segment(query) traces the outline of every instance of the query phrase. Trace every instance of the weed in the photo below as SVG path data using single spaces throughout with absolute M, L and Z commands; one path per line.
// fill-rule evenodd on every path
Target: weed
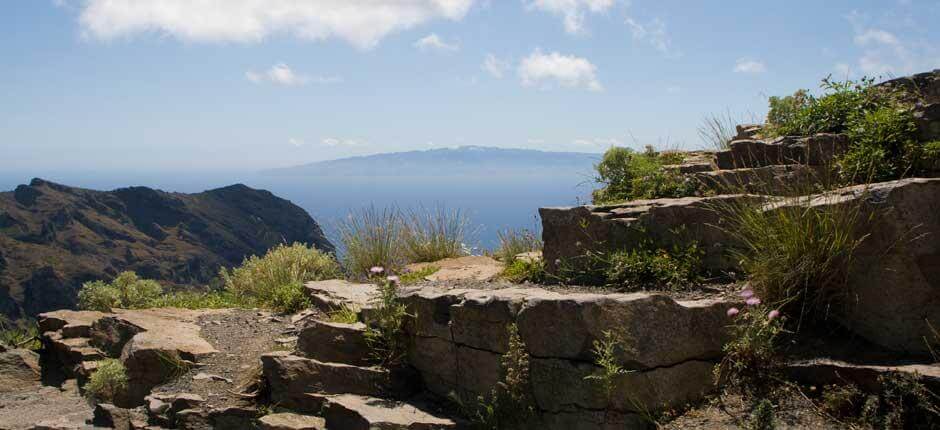
M 779 311 L 766 305 L 749 289 L 745 289 L 740 293 L 746 300 L 747 305 L 744 309 L 730 308 L 727 313 L 733 322 L 731 326 L 731 340 L 723 346 L 725 357 L 715 368 L 716 382 L 726 384 L 756 398 L 764 398 L 769 394 L 779 366 L 780 358 L 777 348 L 778 338 L 784 330 Z
M 776 422 L 773 403 L 768 399 L 761 399 L 753 409 L 749 418 L 747 426 L 749 430 L 772 430 L 776 428 Z
M 617 356 L 617 349 L 621 346 L 612 331 L 605 331 L 603 340 L 594 340 L 592 352 L 595 358 L 595 364 L 601 368 L 593 374 L 584 378 L 590 380 L 598 381 L 601 385 L 604 391 L 608 404 L 612 400 L 618 377 L 632 372 L 623 368 Z
M 821 410 L 828 414 L 837 417 L 856 417 L 864 403 L 865 397 L 864 393 L 854 384 L 846 384 L 844 385 L 831 385 L 824 387 L 821 402 Z
M 406 307 L 398 297 L 398 278 L 391 276 L 382 280 L 381 275 L 385 269 L 375 266 L 372 270 L 374 282 L 379 286 L 376 296 L 372 300 L 374 308 L 370 315 L 368 326 L 365 336 L 371 351 L 372 359 L 377 363 L 387 368 L 400 365 L 405 355 L 405 344 L 402 331 L 405 320 L 408 315 Z
M 937 428 L 940 424 L 940 397 L 926 388 L 920 380 L 920 376 L 916 374 L 897 373 L 879 376 L 880 392 L 876 395 L 869 396 L 862 409 L 861 419 L 876 428 L 893 429 L 906 429 Z
M 429 265 L 420 269 L 411 271 L 406 271 L 400 275 L 400 285 L 410 285 L 422 282 L 429 276 L 440 270 L 438 266 Z
M 500 275 L 503 279 L 516 284 L 527 282 L 538 284 L 544 283 L 547 277 L 544 259 L 539 258 L 534 259 L 513 259 L 503 270 Z
M 370 267 L 383 267 L 392 272 L 400 272 L 406 263 L 405 257 L 399 242 L 402 235 L 401 215 L 399 209 L 389 208 L 380 210 L 371 206 L 360 210 L 352 212 L 338 226 L 343 257 L 343 263 L 348 275 L 357 278 L 368 277 Z
M 225 291 L 195 292 L 197 291 L 180 291 L 162 295 L 150 301 L 147 306 L 155 308 L 170 307 L 189 309 L 212 309 L 235 308 L 247 308 L 254 307 L 255 304 L 243 296 L 237 296 L 229 292 Z
M 917 129 L 913 113 L 910 109 L 903 109 L 896 106 L 886 106 L 873 111 L 859 112 L 851 115 L 852 120 L 847 131 L 853 147 L 839 160 L 840 175 L 849 183 L 868 182 L 880 182 L 899 178 L 904 176 L 913 169 L 918 161 L 920 146 L 916 143 Z
M 470 222 L 466 214 L 458 210 L 449 211 L 442 207 L 431 209 L 412 210 L 402 215 L 402 227 L 401 244 L 404 248 L 405 258 L 410 262 L 431 262 L 464 255 L 464 244 L 470 232 Z
M 329 313 L 329 321 L 334 323 L 353 324 L 357 323 L 359 318 L 358 312 L 349 307 L 344 304 L 339 308 Z
M 79 305 L 81 309 L 108 312 L 113 308 L 133 309 L 147 307 L 151 301 L 159 297 L 163 291 L 159 283 L 152 280 L 141 279 L 133 272 L 123 272 L 110 283 L 99 281 L 89 282 L 84 284 L 78 295 Z
M 535 427 L 532 419 L 535 415 L 534 401 L 531 397 L 529 373 L 529 356 L 518 332 L 518 328 L 514 323 L 507 327 L 509 338 L 508 350 L 501 360 L 502 378 L 487 396 L 478 396 L 476 408 L 468 413 L 472 418 L 476 427 L 483 430 L 522 429 Z
M 97 362 L 96 369 L 91 375 L 84 388 L 87 396 L 98 402 L 111 402 L 123 395 L 126 391 L 128 383 L 128 379 L 124 365 L 118 359 L 105 359 Z
M 293 312 L 309 305 L 302 286 L 304 282 L 337 277 L 340 272 L 339 267 L 333 257 L 314 248 L 310 248 L 302 244 L 295 244 L 290 246 L 280 245 L 270 250 L 262 257 L 253 256 L 245 260 L 241 266 L 230 271 L 223 269 L 219 272 L 227 291 L 235 296 L 237 300 L 244 300 L 282 312 Z
M 12 349 L 18 348 L 22 348 L 30 350 L 37 351 L 42 347 L 41 343 L 39 339 L 39 333 L 38 326 L 34 323 L 6 324 L 0 319 L 0 346 L 6 346 Z
M 724 202 L 715 207 L 726 224 L 725 231 L 734 239 L 735 247 L 732 251 L 756 292 L 771 303 L 787 306 L 786 313 L 799 316 L 801 322 L 807 317 L 813 321 L 827 318 L 831 305 L 842 303 L 847 295 L 847 278 L 855 251 L 867 236 L 860 233 L 870 218 L 864 217 L 862 209 L 865 199 L 859 198 L 852 202 L 837 202 L 835 195 L 794 197 L 782 203 Z
M 494 253 L 494 257 L 506 264 L 510 264 L 519 254 L 542 250 L 543 244 L 541 240 L 537 234 L 527 229 L 517 230 L 510 229 L 497 232 L 499 242 L 499 246 Z
M 178 354 L 164 351 L 156 351 L 155 353 L 161 369 L 161 375 L 167 380 L 174 380 L 180 378 L 190 370 L 195 364 L 180 357 Z
M 609 255 L 604 262 L 605 271 L 604 275 L 607 286 L 623 288 L 677 289 L 686 288 L 701 282 L 702 265 L 701 261 L 703 253 L 696 242 L 692 241 L 684 247 L 674 246 L 672 250 L 654 247 L 649 243 L 629 251 L 619 251 Z
M 940 349 L 940 333 L 933 325 L 930 321 L 925 319 L 925 322 L 932 336 L 932 339 L 924 338 L 925 343 L 935 363 L 940 363 L 940 352 L 937 350 Z
M 697 130 L 700 138 L 707 146 L 719 151 L 730 149 L 730 143 L 737 134 L 736 126 L 742 122 L 733 115 L 730 111 L 720 115 L 711 115 L 704 118 Z

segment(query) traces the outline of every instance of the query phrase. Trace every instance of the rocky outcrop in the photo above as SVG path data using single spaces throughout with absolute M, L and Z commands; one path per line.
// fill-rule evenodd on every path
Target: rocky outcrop
M 813 136 L 801 137 L 793 137 L 789 136 L 768 140 L 747 139 L 730 141 L 730 150 L 715 153 L 715 164 L 718 169 L 756 168 L 777 165 L 799 164 L 813 166 L 825 166 L 831 164 L 834 159 L 847 151 L 849 146 L 849 141 L 846 135 L 840 134 L 818 134 Z
M 13 349 L 6 351 L 0 351 L 0 393 L 9 392 L 13 392 L 30 389 L 40 381 L 41 373 L 39 362 L 39 355 L 32 351 L 24 349 Z
M 437 271 L 424 278 L 429 281 L 459 281 L 464 280 L 487 281 L 495 279 L 502 272 L 504 265 L 498 261 L 488 256 L 463 256 L 465 257 L 450 258 L 441 260 L 431 263 L 418 263 L 407 266 L 407 270 L 418 271 L 431 267 L 437 268 Z
M 903 94 L 914 104 L 914 116 L 920 132 L 920 140 L 925 141 L 940 140 L 940 68 L 933 71 L 895 79 L 879 84 L 884 87 L 895 88 L 904 90 Z
M 179 286 L 204 285 L 217 275 L 219 268 L 239 265 L 246 256 L 262 254 L 276 244 L 302 242 L 332 253 L 334 248 L 325 237 L 317 223 L 302 209 L 268 192 L 237 185 L 194 194 L 169 193 L 142 187 L 127 188 L 106 192 L 75 188 L 35 179 L 28 185 L 21 185 L 13 192 L 0 193 L 0 311 L 12 319 L 31 317 L 43 312 L 74 307 L 77 293 L 84 282 L 101 279 L 108 280 L 125 270 L 132 270 L 144 277 Z

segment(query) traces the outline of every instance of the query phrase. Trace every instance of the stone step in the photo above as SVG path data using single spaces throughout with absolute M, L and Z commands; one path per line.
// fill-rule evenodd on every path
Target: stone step
M 716 194 L 731 194 L 742 193 L 785 196 L 792 195 L 812 194 L 832 183 L 834 178 L 824 167 L 801 164 L 786 164 L 752 168 L 744 168 L 709 171 L 692 174 L 690 177 L 699 183 L 704 192 L 710 191 Z
M 804 360 L 788 363 L 784 368 L 787 375 L 792 379 L 808 385 L 820 387 L 827 385 L 843 385 L 851 382 L 867 392 L 877 392 L 880 387 L 879 377 L 893 373 L 909 375 L 915 375 L 927 388 L 933 392 L 940 390 L 940 363 L 894 363 L 890 364 L 882 363 L 851 363 L 839 360 L 823 358 L 822 359 Z
M 306 412 L 313 412 L 306 407 L 308 400 L 307 393 L 331 394 L 355 394 L 368 396 L 406 398 L 417 390 L 416 382 L 419 378 L 413 371 L 406 369 L 392 371 L 378 366 L 367 367 L 336 363 L 327 363 L 312 359 L 296 356 L 284 351 L 263 354 L 261 358 L 263 375 L 271 391 L 271 401 L 285 407 Z
M 752 168 L 788 164 L 805 164 L 815 166 L 821 166 L 829 164 L 848 149 L 849 144 L 847 136 L 842 134 L 823 134 L 805 137 L 783 137 L 770 140 L 757 140 L 753 139 L 735 140 L 730 143 L 730 150 L 715 153 L 715 165 L 720 169 Z
M 323 362 L 343 363 L 355 366 L 365 366 L 369 364 L 370 349 L 366 341 L 366 326 L 361 323 L 350 324 L 336 323 L 310 319 L 300 332 L 298 336 L 297 348 L 305 357 Z
M 465 424 L 457 420 L 435 414 L 419 401 L 400 401 L 349 394 L 325 395 L 319 396 L 323 404 L 323 413 L 328 429 L 342 430 L 440 430 L 466 428 Z
M 305 415 L 287 412 L 289 413 L 277 413 L 267 415 L 258 419 L 258 427 L 262 430 L 327 430 L 324 418 L 310 415 Z
M 343 280 L 335 280 L 315 281 L 306 283 L 305 288 L 315 307 L 324 312 L 332 312 L 345 306 L 358 312 L 371 306 L 371 302 L 377 293 L 378 289 L 376 285 L 350 282 Z

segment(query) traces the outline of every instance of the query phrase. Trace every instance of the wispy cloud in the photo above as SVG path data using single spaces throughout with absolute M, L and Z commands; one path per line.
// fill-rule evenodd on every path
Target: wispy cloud
M 666 57 L 674 59 L 682 57 L 682 53 L 674 47 L 666 26 L 665 22 L 659 18 L 655 18 L 646 24 L 642 24 L 628 16 L 625 21 L 631 32 L 634 41 L 647 43 Z
M 80 18 L 81 25 L 89 36 L 106 40 L 142 33 L 166 34 L 184 41 L 209 42 L 259 42 L 272 35 L 283 34 L 309 40 L 340 39 L 362 49 L 372 48 L 390 33 L 406 30 L 435 19 L 462 20 L 476 0 L 379 0 L 361 1 L 339 0 L 146 0 L 85 0 Z
M 623 146 L 624 142 L 617 138 L 586 138 L 582 139 L 575 139 L 572 143 L 573 145 L 582 146 L 608 147 L 611 146 Z
M 511 68 L 511 62 L 508 60 L 503 60 L 492 54 L 487 54 L 481 67 L 485 72 L 498 79 L 502 78 L 506 72 Z
M 435 33 L 433 33 L 420 39 L 414 43 L 415 47 L 422 51 L 451 52 L 457 52 L 460 48 L 457 43 L 447 43 Z
M 275 65 L 263 72 L 249 71 L 245 73 L 245 78 L 256 84 L 269 83 L 285 86 L 302 86 L 310 83 L 319 84 L 333 84 L 343 82 L 341 77 L 309 76 L 296 73 L 287 64 L 280 63 Z
M 524 86 L 533 86 L 548 87 L 554 84 L 566 87 L 587 89 L 591 91 L 602 91 L 603 87 L 596 76 L 596 66 L 584 58 L 568 55 L 563 55 L 557 52 L 544 53 L 539 49 L 537 49 L 519 63 L 518 74 Z
M 758 74 L 766 72 L 767 68 L 765 64 L 761 61 L 755 59 L 747 58 L 741 58 L 736 61 L 733 71 L 737 73 Z
M 857 73 L 874 77 L 882 77 L 901 74 L 907 74 L 940 67 L 940 56 L 934 43 L 920 43 L 904 38 L 893 32 L 874 24 L 871 18 L 867 14 L 857 11 L 853 11 L 845 17 L 854 31 L 853 41 L 861 50 L 860 56 L 853 61 L 837 63 L 835 68 L 840 74 L 844 72 L 845 76 Z M 917 26 L 913 22 L 908 24 Z
M 321 140 L 321 144 L 331 147 L 344 146 L 359 146 L 364 144 L 364 142 L 358 140 L 352 139 L 344 139 L 328 137 Z
M 589 13 L 603 13 L 610 9 L 617 2 L 614 0 L 532 0 L 527 2 L 527 7 L 531 10 L 538 10 L 544 12 L 550 13 L 563 18 L 563 24 L 566 32 L 570 34 L 577 34 L 584 33 L 586 29 L 585 25 L 586 15 Z

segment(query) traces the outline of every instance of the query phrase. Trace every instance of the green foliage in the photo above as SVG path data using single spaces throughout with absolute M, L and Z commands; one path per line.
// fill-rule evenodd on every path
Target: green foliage
M 603 339 L 594 341 L 592 351 L 595 358 L 595 364 L 601 368 L 591 375 L 584 378 L 588 380 L 598 381 L 601 385 L 606 397 L 608 403 L 612 400 L 618 377 L 632 372 L 623 368 L 617 356 L 617 351 L 621 344 L 612 331 L 605 331 Z
M 382 279 L 376 275 L 373 280 L 379 287 L 376 295 L 372 300 L 374 308 L 370 314 L 370 318 L 365 336 L 371 351 L 372 358 L 376 363 L 389 368 L 399 365 L 404 358 L 406 345 L 403 336 L 403 329 L 405 318 L 409 316 L 406 307 L 398 297 L 398 281 L 394 279 Z
M 794 95 L 782 98 L 778 97 L 771 97 L 766 130 L 768 134 L 778 136 L 793 135 L 804 136 L 820 133 L 842 133 L 851 128 L 851 121 L 854 116 L 892 103 L 894 99 L 888 92 L 873 86 L 873 79 L 864 78 L 858 82 L 852 81 L 837 82 L 826 78 L 821 83 L 824 94 L 817 98 L 805 90 L 797 91 Z
M 784 332 L 783 321 L 778 312 L 767 305 L 763 305 L 757 296 L 750 296 L 747 307 L 740 310 L 736 308 L 729 309 L 728 314 L 732 320 L 731 331 L 731 340 L 723 346 L 725 357 L 715 368 L 716 381 L 741 390 L 746 394 L 756 398 L 766 398 L 780 364 L 780 355 L 777 349 L 778 338 Z M 752 294 L 752 290 L 744 290 L 746 295 Z
M 707 146 L 719 151 L 730 149 L 730 143 L 737 133 L 737 126 L 740 122 L 730 111 L 722 115 L 711 115 L 704 118 L 697 130 L 700 138 Z
M 853 417 L 857 415 L 865 400 L 865 395 L 855 384 L 847 384 L 845 385 L 831 385 L 824 387 L 820 406 L 823 411 L 828 414 L 837 417 Z
M 171 307 L 189 309 L 213 309 L 236 308 L 245 308 L 254 307 L 255 304 L 244 297 L 238 296 L 226 291 L 213 291 L 207 292 L 185 291 L 163 294 L 148 303 L 147 307 L 156 308 Z
M 540 284 L 545 282 L 547 275 L 544 260 L 540 258 L 535 259 L 513 259 L 503 270 L 500 276 L 510 282 L 517 283 L 532 282 L 530 283 Z
M 850 182 L 880 182 L 899 178 L 904 176 L 913 169 L 918 161 L 921 149 L 916 140 L 917 128 L 912 111 L 894 106 L 887 106 L 871 111 L 861 111 L 850 115 L 851 120 L 847 131 L 852 145 L 850 149 L 839 162 L 840 172 L 843 178 Z
M 335 323 L 349 324 L 353 324 L 357 323 L 359 318 L 358 313 L 353 309 L 345 305 L 344 305 L 339 308 L 329 313 L 328 321 Z
M 543 243 L 537 234 L 527 229 L 517 230 L 508 229 L 497 232 L 499 242 L 499 246 L 494 252 L 494 257 L 499 260 L 507 264 L 513 261 L 517 255 L 524 253 L 538 251 L 542 251 Z
M 518 332 L 518 328 L 514 323 L 507 327 L 509 341 L 507 353 L 503 355 L 501 362 L 502 378 L 487 396 L 479 396 L 477 400 L 477 407 L 469 412 L 476 428 L 483 430 L 494 430 L 534 428 L 535 424 L 532 419 L 535 415 L 534 401 L 531 396 L 531 392 L 529 372 L 529 356 Z
M 406 259 L 410 262 L 432 262 L 447 258 L 459 257 L 468 254 L 463 247 L 469 233 L 470 221 L 466 214 L 459 210 L 449 211 L 442 207 L 432 209 L 412 210 L 402 216 L 402 231 L 401 243 Z
M 920 380 L 920 375 L 914 374 L 898 373 L 879 376 L 880 391 L 877 395 L 869 396 L 862 408 L 861 415 L 862 420 L 875 428 L 890 430 L 899 429 L 920 429 L 937 428 L 940 424 L 940 397 L 926 388 Z
M 11 349 L 22 348 L 37 351 L 42 347 L 41 343 L 39 339 L 39 333 L 38 326 L 34 323 L 21 323 L 17 324 L 7 323 L 0 319 L 0 346 L 6 346 Z
M 162 293 L 162 288 L 157 281 L 141 279 L 133 272 L 123 272 L 110 283 L 99 281 L 89 282 L 84 284 L 78 295 L 79 305 L 81 309 L 108 312 L 113 308 L 133 309 L 149 307 L 150 302 L 158 298 Z
M 400 275 L 400 285 L 410 285 L 423 282 L 427 276 L 432 275 L 441 269 L 437 266 L 429 265 L 418 270 L 408 271 Z
M 811 197 L 797 197 L 784 206 L 768 206 L 758 202 L 724 203 L 716 207 L 726 224 L 725 231 L 731 235 L 737 247 L 732 251 L 755 291 L 766 300 L 785 307 L 787 313 L 814 321 L 827 318 L 831 306 L 843 303 L 847 292 L 846 284 L 854 253 L 867 236 L 860 233 L 870 219 L 862 215 L 861 206 L 866 199 L 862 198 L 837 204 L 821 204 L 818 200 L 810 207 Z
M 656 152 L 652 147 L 647 147 L 645 152 L 639 153 L 627 148 L 613 147 L 605 153 L 600 163 L 596 166 L 597 174 L 595 181 L 604 187 L 593 192 L 593 202 L 597 204 L 629 200 L 687 196 L 695 193 L 697 189 L 694 183 L 676 172 L 664 170 L 663 165 L 681 162 L 683 155 L 677 152 L 667 153 Z
M 334 278 L 340 275 L 339 267 L 333 257 L 314 248 L 310 248 L 302 244 L 295 244 L 290 246 L 280 245 L 270 250 L 262 257 L 253 256 L 245 260 L 241 266 L 230 271 L 223 268 L 219 273 L 224 282 L 224 288 L 238 300 L 250 302 L 282 312 L 293 312 L 309 306 L 303 288 L 303 282 Z
M 87 396 L 98 402 L 112 402 L 126 392 L 128 381 L 126 370 L 120 360 L 114 359 L 105 359 L 97 362 L 96 369 L 91 375 L 84 388 Z
M 748 430 L 772 430 L 776 428 L 776 422 L 773 403 L 768 399 L 763 399 L 758 402 L 752 411 L 747 424 Z
M 606 285 L 613 287 L 644 288 L 655 289 L 678 289 L 687 288 L 701 282 L 703 252 L 699 247 L 697 243 L 693 241 L 685 247 L 674 246 L 672 250 L 654 247 L 650 244 L 628 251 L 619 251 L 612 254 L 604 261 Z
M 357 278 L 363 278 L 367 276 L 371 267 L 383 267 L 392 272 L 400 272 L 406 263 L 405 257 L 399 242 L 402 233 L 402 229 L 400 212 L 396 209 L 388 208 L 380 210 L 371 206 L 350 213 L 345 220 L 340 223 L 338 227 L 343 254 L 343 263 L 348 275 Z

